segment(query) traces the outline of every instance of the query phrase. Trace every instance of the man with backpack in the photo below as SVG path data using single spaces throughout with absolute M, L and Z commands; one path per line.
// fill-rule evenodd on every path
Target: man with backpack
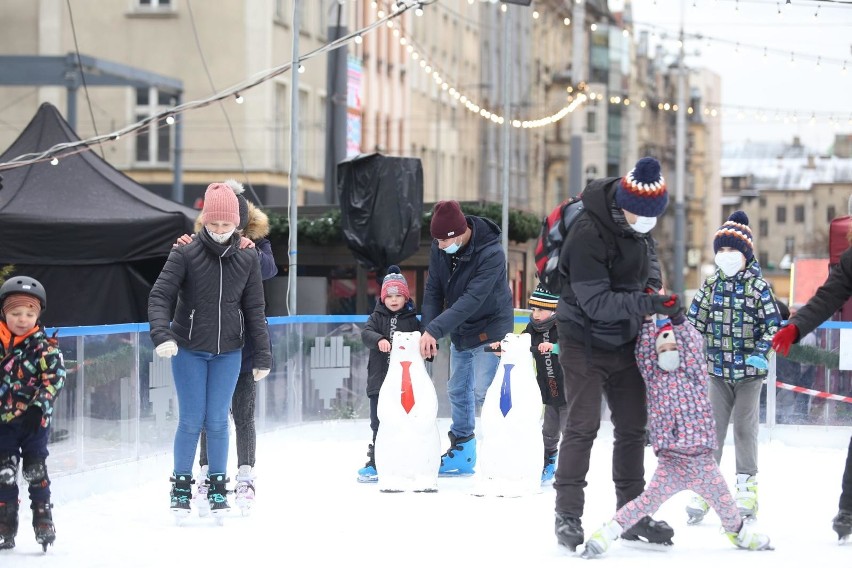
M 652 314 L 674 315 L 682 310 L 680 299 L 675 295 L 657 294 L 662 285 L 653 239 L 649 233 L 665 210 L 669 198 L 658 160 L 646 156 L 625 177 L 592 180 L 582 194 L 583 211 L 571 222 L 561 248 L 558 264 L 560 288 L 557 316 L 560 356 L 564 376 L 568 415 L 559 450 L 555 482 L 555 530 L 559 544 L 573 550 L 585 541 L 581 520 L 584 509 L 584 491 L 592 447 L 600 425 L 602 395 L 606 396 L 614 429 L 612 473 L 619 509 L 640 494 L 644 488 L 644 455 L 647 414 L 645 386 L 633 353 L 642 322 Z M 622 539 L 670 545 L 673 530 L 664 522 L 646 517 L 622 535 Z

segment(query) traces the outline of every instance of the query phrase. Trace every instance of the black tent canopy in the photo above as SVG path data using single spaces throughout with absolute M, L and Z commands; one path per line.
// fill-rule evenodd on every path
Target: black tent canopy
M 56 166 L 47 161 L 2 171 L 4 188 L 0 192 L 0 265 L 15 264 L 15 274 L 25 274 L 41 281 L 48 293 L 48 308 L 42 319 L 49 326 L 92 325 L 147 321 L 147 296 L 177 236 L 191 231 L 197 211 L 158 196 L 115 169 L 88 147 L 80 153 L 62 157 Z M 20 135 L 0 157 L 0 164 L 24 154 L 44 151 L 57 143 L 80 140 L 54 106 L 44 103 Z

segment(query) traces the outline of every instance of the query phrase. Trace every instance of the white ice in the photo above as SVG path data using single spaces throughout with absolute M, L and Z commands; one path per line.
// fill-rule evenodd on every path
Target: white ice
M 27 502 L 22 503 L 21 525 L 15 550 L 0 552 L 0 568 L 41 567 L 255 566 L 260 561 L 272 566 L 434 567 L 499 566 L 561 567 L 588 562 L 609 566 L 714 567 L 808 566 L 812 562 L 837 567 L 852 565 L 852 542 L 840 547 L 830 525 L 837 506 L 850 429 L 814 427 L 773 434 L 773 441 L 761 441 L 759 485 L 761 507 L 757 527 L 771 535 L 776 551 L 752 552 L 737 549 L 720 533 L 718 517 L 711 513 L 701 525 L 688 527 L 683 509 L 690 496 L 684 492 L 663 506 L 657 516 L 675 528 L 674 546 L 667 552 L 640 551 L 616 542 L 607 557 L 586 561 L 557 546 L 553 531 L 554 490 L 548 486 L 538 495 L 512 499 L 469 495 L 475 478 L 440 478 L 438 494 L 380 494 L 375 484 L 357 484 L 355 471 L 363 464 L 370 431 L 366 420 L 313 423 L 262 434 L 258 438 L 257 503 L 250 517 L 230 516 L 222 527 L 193 515 L 184 526 L 176 526 L 167 508 L 171 455 L 57 478 L 53 484 L 57 541 L 44 555 L 33 539 Z M 606 422 L 594 447 L 583 523 L 588 536 L 614 513 L 614 494 L 610 477 L 611 433 Z M 726 477 L 733 478 L 733 447 L 728 445 L 721 465 Z M 646 461 L 648 476 L 656 464 L 649 449 Z M 441 432 L 447 432 L 447 420 L 440 420 Z

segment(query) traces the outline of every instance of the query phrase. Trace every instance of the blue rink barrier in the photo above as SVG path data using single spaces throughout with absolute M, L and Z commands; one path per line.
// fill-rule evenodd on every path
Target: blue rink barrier
M 177 400 L 173 386 L 170 361 L 155 356 L 149 334 L 148 322 L 110 325 L 52 328 L 47 330 L 51 335 L 55 330 L 66 362 L 67 382 L 57 401 L 50 434 L 51 474 L 62 475 L 171 452 L 177 420 Z M 369 402 L 366 396 L 368 350 L 361 342 L 360 333 L 368 315 L 299 315 L 268 317 L 274 364 L 271 374 L 257 384 L 256 425 L 259 432 L 313 421 L 369 418 Z M 852 426 L 852 405 L 782 388 L 766 389 L 761 404 L 761 425 L 769 431 L 794 426 L 798 428 Z M 793 385 L 842 396 L 852 396 L 852 373 L 813 368 L 804 369 L 808 383 Z M 440 418 L 450 416 L 446 388 L 449 369 L 449 340 L 442 338 L 435 361 L 426 364 L 438 392 Z M 815 332 L 820 346 L 831 351 L 839 348 L 840 329 L 852 329 L 849 322 L 826 322 Z M 776 376 L 773 356 L 767 384 L 774 385 L 776 380 L 786 383 L 788 378 Z M 527 314 L 516 311 L 516 329 L 522 329 L 529 319 Z M 609 415 L 604 407 L 603 419 Z

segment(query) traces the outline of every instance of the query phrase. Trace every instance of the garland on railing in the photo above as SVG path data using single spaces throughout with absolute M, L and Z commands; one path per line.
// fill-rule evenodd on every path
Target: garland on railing
M 312 244 L 325 245 L 344 241 L 341 226 L 341 214 L 339 209 L 332 209 L 321 216 L 309 218 L 305 217 L 298 220 L 298 238 Z M 511 241 L 522 243 L 538 236 L 541 228 L 541 218 L 533 214 L 510 208 L 508 237 Z M 270 225 L 269 241 L 286 243 L 289 238 L 289 222 L 288 217 L 267 209 Z M 465 214 L 488 218 L 499 226 L 502 222 L 502 208 L 500 204 L 461 204 Z M 421 225 L 424 236 L 428 236 L 432 213 L 431 210 L 424 214 Z

